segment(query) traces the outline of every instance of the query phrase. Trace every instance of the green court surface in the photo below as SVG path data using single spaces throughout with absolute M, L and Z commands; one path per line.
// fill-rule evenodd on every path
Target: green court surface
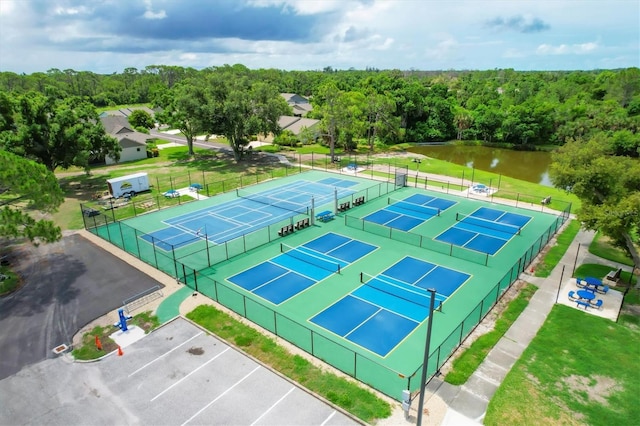
M 230 241 L 213 243 L 214 235 L 196 235 L 172 248 L 145 235 L 167 228 L 166 222 L 183 215 L 238 203 L 237 194 L 231 193 L 97 227 L 90 230 L 243 316 L 341 370 L 394 398 L 399 398 L 403 389 L 418 390 L 427 326 L 423 289 L 395 290 L 395 295 L 361 298 L 362 277 L 373 277 L 390 270 L 394 264 L 425 264 L 462 276 L 461 284 L 433 281 L 428 284 L 442 291 L 433 320 L 429 375 L 434 374 L 541 250 L 566 219 L 566 213 L 557 215 L 410 187 L 396 187 L 393 183 L 316 171 L 311 171 L 253 186 L 250 191 L 277 191 L 281 189 L 313 187 L 309 182 L 334 182 L 344 190 L 336 205 L 350 204 L 344 212 L 335 212 L 336 203 L 329 198 L 324 204 L 315 205 L 314 213 L 328 210 L 336 213 L 332 221 L 313 221 L 314 217 L 292 212 L 290 216 Z M 328 234 L 337 241 L 344 240 L 369 249 L 341 264 L 340 271 L 313 275 L 314 267 L 298 260 L 291 260 L 293 266 L 282 263 L 281 242 L 293 248 L 326 240 Z M 485 231 L 474 224 L 453 237 L 478 232 L 474 241 L 504 236 L 504 245 L 494 250 L 478 251 L 434 240 L 450 228 L 461 226 L 458 219 L 475 212 L 487 212 L 509 218 L 523 219 L 525 225 L 511 236 L 509 226 Z M 269 284 L 260 271 L 283 269 L 308 277 L 279 299 L 272 291 L 263 297 L 251 284 Z M 435 198 L 434 205 L 444 206 L 438 215 L 432 215 L 436 210 L 396 210 L 404 213 L 398 228 L 386 227 L 378 217 L 396 214 L 392 204 L 400 200 Z M 342 304 L 350 308 L 381 309 L 387 316 L 356 326 L 348 335 L 338 331 L 349 321 L 357 321 L 357 314 L 338 309 Z M 323 316 L 332 325 L 325 328 L 316 319 Z M 306 218 L 311 219 L 312 226 L 296 227 Z M 383 350 L 376 346 L 379 341 L 391 341 Z M 220 219 L 207 217 L 212 229 Z M 365 203 L 354 206 L 353 202 L 363 196 Z M 379 222 L 363 221 L 364 217 L 375 218 Z M 400 271 L 400 279 L 411 271 Z M 322 252 L 312 257 L 326 257 Z M 174 235 L 169 231 L 157 235 Z M 290 224 L 290 232 L 282 232 Z M 408 301 L 414 294 L 417 300 Z

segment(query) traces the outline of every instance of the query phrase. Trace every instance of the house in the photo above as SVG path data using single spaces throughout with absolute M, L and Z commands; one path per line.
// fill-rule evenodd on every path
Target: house
M 153 138 L 149 135 L 138 132 L 132 129 L 126 117 L 122 115 L 107 115 L 100 118 L 106 132 L 110 135 L 118 139 L 121 149 L 120 158 L 119 162 L 124 162 L 137 160 L 147 158 L 147 141 Z M 112 158 L 106 155 L 105 162 L 108 166 L 117 162 Z
M 296 136 L 300 136 L 304 129 L 313 129 L 317 127 L 320 120 L 306 118 L 293 116 L 281 116 L 278 121 L 279 126 L 282 131 L 289 130 Z M 274 139 L 273 133 L 266 135 L 258 135 L 258 141 L 271 143 Z
M 288 105 L 292 108 L 294 116 L 300 117 L 304 117 L 308 112 L 312 110 L 312 106 L 310 102 L 305 98 L 297 94 L 289 93 L 281 93 L 280 95 L 284 98 Z
M 142 110 L 154 117 L 156 112 L 152 109 L 145 106 L 141 106 L 139 107 L 135 107 L 123 108 L 116 110 L 110 110 L 102 112 L 99 116 L 101 118 L 109 116 L 129 117 L 133 111 L 138 110 Z

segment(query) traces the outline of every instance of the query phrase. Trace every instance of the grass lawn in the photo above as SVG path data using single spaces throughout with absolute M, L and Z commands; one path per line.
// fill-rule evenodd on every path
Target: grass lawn
M 537 287 L 531 284 L 527 284 L 518 294 L 516 298 L 511 301 L 495 323 L 494 329 L 478 338 L 457 358 L 453 362 L 453 368 L 445 377 L 446 382 L 456 385 L 461 385 L 465 383 L 486 357 L 490 351 L 516 320 L 522 312 L 527 306 Z
M 552 271 L 559 262 L 566 252 L 571 243 L 579 231 L 581 226 L 579 221 L 573 219 L 557 237 L 556 244 L 550 248 L 536 268 L 534 272 L 535 276 L 540 277 L 548 277 Z
M 615 323 L 609 320 L 593 316 L 563 305 L 555 305 L 540 331 L 506 377 L 489 404 L 484 424 L 489 425 L 526 424 L 552 424 L 625 425 L 637 424 L 640 417 L 640 405 L 637 398 L 640 393 L 640 370 L 637 365 L 640 355 L 640 328 L 627 324 Z
M 633 266 L 633 261 L 629 255 L 622 249 L 612 246 L 609 239 L 598 231 L 589 247 L 589 252 L 600 257 L 626 265 Z
M 20 283 L 19 277 L 13 272 L 9 266 L 0 266 L 0 296 L 11 293 L 17 289 Z
M 298 383 L 367 422 L 372 424 L 374 420 L 390 417 L 391 409 L 388 403 L 352 381 L 325 371 L 299 355 L 293 355 L 284 348 L 278 345 L 275 340 L 261 334 L 253 328 L 243 324 L 227 314 L 207 305 L 200 305 L 186 316 L 221 338 L 239 347 L 243 351 L 283 374 Z

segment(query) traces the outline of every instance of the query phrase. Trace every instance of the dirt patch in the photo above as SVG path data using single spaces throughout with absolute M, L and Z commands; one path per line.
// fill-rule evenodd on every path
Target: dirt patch
M 597 375 L 587 377 L 572 375 L 562 380 L 562 384 L 558 384 L 558 388 L 568 387 L 573 397 L 579 400 L 583 400 L 585 404 L 590 403 L 597 403 L 605 406 L 609 405 L 607 398 L 614 393 L 622 390 L 622 387 L 613 379 L 609 377 Z M 584 401 L 585 395 L 588 400 Z

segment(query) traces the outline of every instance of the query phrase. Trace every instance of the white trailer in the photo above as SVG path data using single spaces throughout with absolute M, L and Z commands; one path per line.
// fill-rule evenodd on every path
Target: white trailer
M 137 173 L 107 180 L 108 188 L 109 192 L 113 197 L 118 198 L 124 196 L 132 196 L 140 192 L 148 191 L 150 189 L 148 176 L 146 172 Z

